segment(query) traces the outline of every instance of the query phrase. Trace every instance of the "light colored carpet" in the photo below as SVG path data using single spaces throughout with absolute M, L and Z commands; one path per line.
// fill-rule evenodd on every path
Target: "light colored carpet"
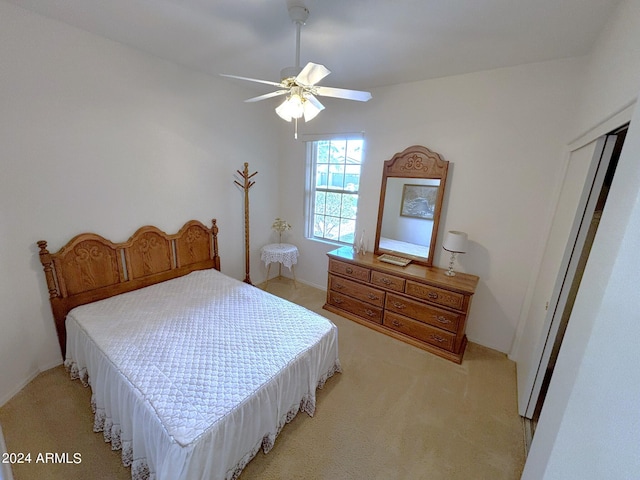
M 504 354 L 470 343 L 462 364 L 457 365 L 323 310 L 325 295 L 323 291 L 283 278 L 269 280 L 268 291 L 302 305 L 331 319 L 339 328 L 339 347 L 343 373 L 333 376 L 318 393 L 315 417 L 300 414 L 283 429 L 269 455 L 258 453 L 241 475 L 241 480 L 322 479 L 412 479 L 472 479 L 511 480 L 520 478 L 525 459 L 523 424 L 517 413 L 515 366 Z M 95 479 L 124 480 L 130 478 L 130 470 L 121 466 L 119 452 L 113 452 L 100 435 L 93 433 L 89 390 L 70 380 L 61 366 L 43 373 L 0 409 L 0 420 L 9 452 L 30 452 L 34 460 L 39 452 L 81 453 L 81 464 L 26 464 L 13 466 L 15 480 L 48 479 L 56 480 Z

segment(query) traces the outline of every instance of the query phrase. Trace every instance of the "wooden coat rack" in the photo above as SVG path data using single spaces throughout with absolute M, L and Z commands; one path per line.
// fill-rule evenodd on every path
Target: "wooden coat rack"
M 251 174 L 248 173 L 248 163 L 244 162 L 244 171 L 237 170 L 237 173 L 243 178 L 244 182 L 241 183 L 234 179 L 234 183 L 241 187 L 244 191 L 244 199 L 245 243 L 245 268 L 246 274 L 244 282 L 253 285 L 250 278 L 250 240 L 249 233 L 250 235 L 249 218 L 249 190 L 256 182 L 249 180 L 258 173 L 257 171 Z

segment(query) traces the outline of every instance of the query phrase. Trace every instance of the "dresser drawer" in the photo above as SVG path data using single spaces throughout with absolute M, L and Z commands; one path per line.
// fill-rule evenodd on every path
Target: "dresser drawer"
M 336 307 L 356 315 L 370 321 L 380 324 L 382 323 L 382 308 L 376 307 L 353 298 L 331 291 L 328 294 L 328 303 Z
M 385 292 L 344 278 L 331 275 L 329 275 L 329 289 L 341 293 L 345 294 L 376 306 L 382 307 L 384 303 Z
M 386 311 L 384 315 L 384 319 L 383 324 L 388 327 L 394 330 L 449 351 L 453 351 L 455 340 L 455 335 L 445 331 L 430 326 L 418 321 Z
M 412 296 L 455 309 L 462 310 L 464 305 L 464 295 L 432 286 L 418 283 L 408 280 L 406 284 L 406 293 Z
M 461 320 L 464 316 L 422 303 L 389 293 L 386 298 L 385 307 L 388 311 L 391 311 L 452 332 L 457 333 Z
M 329 272 L 335 273 L 346 276 L 356 279 L 368 282 L 370 278 L 370 270 L 362 267 L 330 259 L 329 262 Z
M 400 292 L 403 292 L 405 287 L 405 280 L 402 278 L 387 274 L 379 272 L 375 270 L 371 272 L 371 283 L 378 286 L 388 289 Z

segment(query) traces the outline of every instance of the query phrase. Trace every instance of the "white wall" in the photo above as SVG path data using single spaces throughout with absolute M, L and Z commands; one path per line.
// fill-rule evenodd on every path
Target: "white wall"
M 468 254 L 459 256 L 458 269 L 480 276 L 480 282 L 472 304 L 467 333 L 470 340 L 504 352 L 511 346 L 534 262 L 532 252 L 540 250 L 540 231 L 551 208 L 550 200 L 560 169 L 564 144 L 569 136 L 570 120 L 575 117 L 578 95 L 575 85 L 584 72 L 584 57 L 482 72 L 375 89 L 371 101 L 365 104 L 326 100 L 326 109 L 302 131 L 310 133 L 365 132 L 366 150 L 361 182 L 358 215 L 359 232 L 364 229 L 371 249 L 374 240 L 383 162 L 410 145 L 419 144 L 434 150 L 451 162 L 435 260 L 436 265 L 446 267 L 449 258 L 441 253 L 442 232 L 453 229 L 467 232 L 471 243 Z M 327 251 L 336 247 L 304 239 L 302 201 L 304 193 L 305 150 L 302 142 L 295 142 L 289 134 L 283 140 L 283 152 L 280 168 L 282 179 L 281 214 L 294 225 L 292 240 L 300 246 L 301 258 L 296 273 L 303 281 L 326 287 Z
M 578 121 L 575 130 L 576 134 L 580 134 L 593 127 L 635 99 L 640 88 L 640 3 L 636 0 L 623 0 L 608 21 L 591 53 L 587 73 L 583 79 L 584 93 L 580 106 Z
M 120 242 L 145 222 L 173 232 L 187 219 L 220 219 L 223 271 L 241 279 L 244 275 L 241 194 L 232 184 L 232 176 L 245 160 L 259 173 L 252 191 L 252 279 L 259 281 L 264 274 L 256 251 L 271 238 L 270 223 L 279 215 L 295 226 L 288 239 L 298 244 L 302 254 L 296 274 L 303 280 L 322 287 L 326 284 L 326 252 L 334 247 L 303 239 L 304 145 L 292 139 L 292 129 L 273 122 L 271 106 L 243 105 L 247 93 L 228 83 L 192 72 L 32 14 L 0 0 L 0 146 L 0 269 L 0 331 L 0 405 L 40 370 L 59 362 L 57 343 L 34 241 L 46 238 L 54 251 L 74 234 L 90 230 Z M 368 152 L 362 178 L 359 222 L 372 246 L 383 161 L 411 144 L 423 144 L 452 161 L 441 230 L 458 229 L 468 231 L 473 248 L 459 260 L 460 269 L 482 277 L 467 326 L 470 339 L 505 352 L 509 349 L 535 257 L 544 241 L 540 236 L 544 216 L 551 212 L 550 197 L 562 161 L 562 146 L 635 98 L 640 84 L 640 0 L 623 0 L 588 59 L 562 60 L 377 89 L 368 104 L 326 100 L 327 109 L 306 128 L 311 133 L 366 132 Z M 639 428 L 630 414 L 638 399 L 637 356 L 638 302 L 636 273 L 639 231 L 640 151 L 637 119 L 629 134 L 614 185 L 575 308 L 582 322 L 570 323 L 525 471 L 525 478 L 585 478 L 597 471 L 598 460 L 618 472 L 639 470 L 626 447 L 637 445 Z M 446 260 L 437 247 L 436 264 L 446 266 Z M 582 87 L 587 90 L 576 111 Z
M 268 108 L 242 103 L 249 93 L 228 82 L 192 72 L 0 1 L 0 215 L 0 406 L 41 370 L 61 362 L 44 280 L 35 242 L 45 238 L 53 253 L 74 235 L 89 230 L 115 241 L 124 241 L 141 225 L 153 224 L 169 233 L 176 232 L 187 220 L 196 219 L 209 224 L 212 217 L 219 219 L 222 271 L 240 279 L 244 278 L 243 217 L 243 194 L 233 184 L 234 174 L 248 160 L 251 171 L 259 171 L 251 195 L 254 281 L 260 280 L 259 247 L 269 239 L 271 221 L 277 214 L 277 144 L 278 126 Z
M 640 277 L 638 273 L 640 228 L 640 110 L 636 105 L 635 111 L 578 294 L 523 474 L 524 479 L 573 479 L 636 478 L 640 469 L 640 459 L 637 448 L 640 443 L 640 422 L 637 413 L 637 403 L 640 396 L 639 351 L 636 343 L 640 335 Z M 576 132 L 581 133 L 604 120 L 627 104 L 637 99 L 640 80 L 640 0 L 624 0 L 618 7 L 602 33 L 593 51 L 584 81 L 586 88 L 576 123 Z

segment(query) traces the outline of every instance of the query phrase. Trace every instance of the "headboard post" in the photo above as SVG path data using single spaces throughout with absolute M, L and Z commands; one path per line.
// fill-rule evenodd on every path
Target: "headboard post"
M 50 253 L 47 249 L 47 242 L 42 240 L 37 242 L 39 249 L 39 256 L 44 271 L 49 293 L 50 302 L 54 318 L 56 330 L 62 354 L 63 360 L 65 359 L 66 349 L 66 332 L 64 322 L 65 322 L 66 312 L 64 309 L 63 300 L 56 284 L 52 257 Z
M 220 258 L 218 252 L 218 241 L 217 237 L 218 233 L 217 220 L 212 218 L 212 226 L 213 248 L 213 252 L 214 268 L 220 272 Z
M 56 284 L 53 271 L 53 264 L 50 252 L 47 249 L 47 242 L 42 240 L 37 242 L 37 244 L 40 250 L 39 253 L 40 260 L 43 267 L 47 283 L 50 298 L 55 298 L 60 296 Z

